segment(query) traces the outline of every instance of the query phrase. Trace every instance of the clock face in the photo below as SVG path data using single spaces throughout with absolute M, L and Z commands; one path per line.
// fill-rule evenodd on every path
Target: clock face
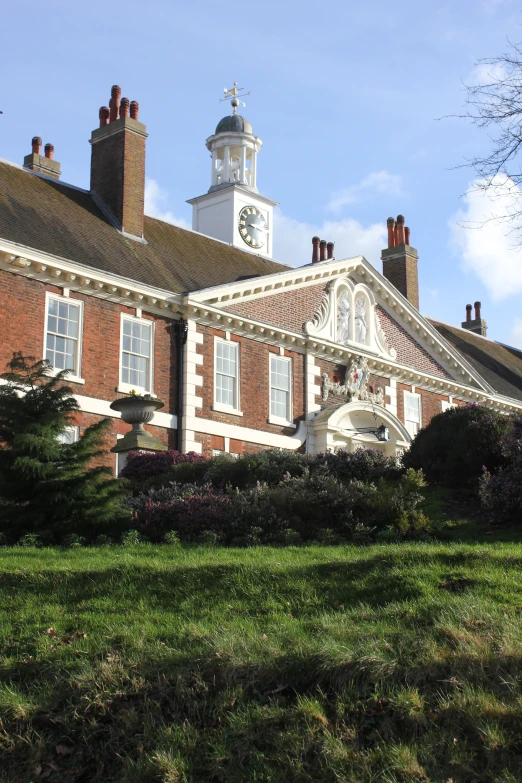
M 264 215 L 256 206 L 246 206 L 239 212 L 239 232 L 244 242 L 249 246 L 253 248 L 260 248 L 266 243 L 268 226 Z

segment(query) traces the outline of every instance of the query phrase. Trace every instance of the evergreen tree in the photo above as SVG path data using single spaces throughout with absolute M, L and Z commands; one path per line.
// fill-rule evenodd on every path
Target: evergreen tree
M 2 377 L 7 383 L 0 385 L 0 530 L 15 538 L 28 531 L 49 531 L 58 536 L 71 532 L 93 535 L 120 521 L 123 516 L 121 483 L 113 479 L 109 468 L 91 463 L 107 451 L 103 440 L 111 420 L 105 419 L 87 428 L 77 442 L 69 444 L 59 441 L 71 421 L 72 414 L 79 409 L 71 388 L 65 384 L 69 371 L 65 370 L 53 375 L 47 360 L 38 361 L 16 352 Z

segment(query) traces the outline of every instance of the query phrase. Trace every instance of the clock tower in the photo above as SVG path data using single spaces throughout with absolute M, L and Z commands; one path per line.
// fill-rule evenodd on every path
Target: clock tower
M 211 185 L 207 193 L 188 201 L 193 208 L 192 229 L 200 233 L 210 236 L 251 252 L 272 257 L 273 239 L 273 209 L 278 203 L 260 195 L 257 188 L 257 156 L 262 146 L 262 140 L 254 135 L 251 123 L 237 113 L 240 91 L 236 82 L 232 90 L 225 90 L 225 100 L 231 98 L 233 114 L 225 117 L 218 123 L 215 133 L 206 140 L 206 145 L 211 154 Z

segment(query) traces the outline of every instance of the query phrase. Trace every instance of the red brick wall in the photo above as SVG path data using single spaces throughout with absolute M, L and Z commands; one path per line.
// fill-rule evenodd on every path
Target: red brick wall
M 287 292 L 268 295 L 262 298 L 243 303 L 230 306 L 226 308 L 235 314 L 249 317 L 295 331 L 302 332 L 305 322 L 310 321 L 320 304 L 325 291 L 325 284 L 323 283 Z
M 376 311 L 390 347 L 396 348 L 397 354 L 397 361 L 402 364 L 409 366 L 417 370 L 427 372 L 433 375 L 449 378 L 451 377 L 428 353 L 425 349 L 420 346 L 381 306 L 377 306 Z
M 121 395 L 116 392 L 119 382 L 120 340 L 120 313 L 135 315 L 135 309 L 92 297 L 71 292 L 70 299 L 84 301 L 82 357 L 81 373 L 85 385 L 70 383 L 75 393 L 111 401 Z M 62 289 L 7 272 L 0 271 L 0 301 L 10 304 L 0 307 L 0 371 L 4 371 L 5 365 L 12 357 L 13 351 L 19 350 L 38 359 L 42 358 L 44 347 L 45 313 L 45 291 L 62 295 Z M 175 350 L 169 332 L 170 320 L 143 312 L 143 318 L 154 321 L 154 393 L 166 404 L 161 412 L 175 412 L 176 408 L 174 375 L 175 371 Z
M 442 412 L 442 402 L 449 402 L 449 398 L 447 394 L 439 394 L 416 387 L 414 392 L 421 396 L 421 407 L 422 427 L 427 426 L 433 417 Z M 404 423 L 404 391 L 411 392 L 411 386 L 403 383 L 397 383 L 397 414 L 400 421 Z
M 198 368 L 198 373 L 203 376 L 203 386 L 196 391 L 203 397 L 203 409 L 196 409 L 196 416 L 236 425 L 279 434 L 292 435 L 296 429 L 268 423 L 269 413 L 269 354 L 273 352 L 279 355 L 279 349 L 247 338 L 231 335 L 232 341 L 240 343 L 240 408 L 244 415 L 240 417 L 235 415 L 212 410 L 214 399 L 214 336 L 225 338 L 225 332 L 212 328 L 198 325 L 198 331 L 204 335 L 204 344 L 196 346 L 199 354 L 203 355 L 203 365 Z M 304 355 L 285 350 L 285 356 L 293 359 L 293 422 L 298 425 L 305 412 L 304 367 Z
M 202 444 L 202 455 L 208 458 L 212 456 L 213 450 L 224 450 L 224 438 L 217 436 L 213 436 L 203 433 L 195 433 L 195 441 Z M 269 449 L 269 446 L 231 439 L 230 442 L 230 454 L 256 453 Z

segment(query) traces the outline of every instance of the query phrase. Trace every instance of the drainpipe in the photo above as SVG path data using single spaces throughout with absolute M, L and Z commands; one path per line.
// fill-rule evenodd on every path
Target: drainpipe
M 182 451 L 183 435 L 183 394 L 184 388 L 183 379 L 184 357 L 184 347 L 187 340 L 188 324 L 182 317 L 180 319 L 172 323 L 171 336 L 174 342 L 176 351 L 177 400 L 177 408 L 176 412 L 177 420 L 177 444 L 176 448 L 180 452 Z

